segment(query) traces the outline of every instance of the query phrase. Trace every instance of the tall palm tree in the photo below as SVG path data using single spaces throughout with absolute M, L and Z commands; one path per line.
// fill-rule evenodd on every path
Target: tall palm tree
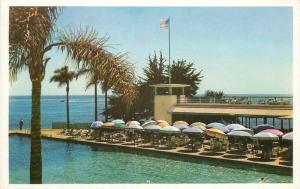
M 71 128 L 70 127 L 70 123 L 69 108 L 69 85 L 72 80 L 76 77 L 76 73 L 73 71 L 69 71 L 68 66 L 65 66 L 63 67 L 54 71 L 54 75 L 51 77 L 50 82 L 58 82 L 59 87 L 66 85 L 66 106 L 67 124 L 67 129 Z
M 86 89 L 94 85 L 95 93 L 95 120 L 97 120 L 98 113 L 97 110 L 97 88 L 98 84 L 101 85 L 101 89 L 105 94 L 105 113 L 107 109 L 108 91 L 114 87 L 122 94 L 125 96 L 128 94 L 124 94 L 130 89 L 133 89 L 133 85 L 129 85 L 134 81 L 134 74 L 133 67 L 126 61 L 125 54 L 119 54 L 115 55 L 111 53 L 105 53 L 102 58 L 101 62 L 106 62 L 106 64 L 96 64 L 96 65 L 92 63 L 88 65 L 88 63 L 83 69 L 79 71 L 79 75 L 84 75 L 88 78 L 88 82 L 86 88 Z M 126 99 L 129 101 L 133 101 L 135 93 L 135 89 L 130 92 L 131 98 Z M 108 119 L 107 115 L 105 114 L 105 121 L 109 120 Z M 126 87 L 122 87 L 125 85 L 126 83 Z
M 88 29 L 68 30 L 61 32 L 59 38 L 55 41 L 53 41 L 52 37 L 54 33 L 54 25 L 60 11 L 60 9 L 56 7 L 10 7 L 9 16 L 9 64 L 10 80 L 15 81 L 19 73 L 24 70 L 28 70 L 32 86 L 31 134 L 30 176 L 30 183 L 42 183 L 42 169 L 41 146 L 41 114 L 40 110 L 41 84 L 44 78 L 46 66 L 50 59 L 45 54 L 54 47 L 58 47 L 62 51 L 66 52 L 67 56 L 75 60 L 78 66 L 88 64 L 92 62 L 99 62 L 99 57 L 103 57 L 105 42 L 104 38 L 98 38 L 97 34 L 94 30 L 87 28 Z

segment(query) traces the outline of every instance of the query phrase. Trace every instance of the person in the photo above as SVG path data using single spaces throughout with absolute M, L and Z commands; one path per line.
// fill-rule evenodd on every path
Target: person
M 267 177 L 262 177 L 259 182 L 260 183 L 265 183 L 267 179 Z
M 23 128 L 24 123 L 23 119 L 20 119 L 19 124 L 19 129 L 22 130 Z

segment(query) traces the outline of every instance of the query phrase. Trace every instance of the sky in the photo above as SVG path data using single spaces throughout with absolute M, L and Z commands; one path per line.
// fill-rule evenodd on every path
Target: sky
M 292 53 L 293 47 L 292 8 L 286 7 L 177 7 L 64 7 L 55 25 L 56 31 L 68 28 L 73 28 L 89 26 L 95 29 L 100 37 L 107 35 L 111 38 L 108 43 L 114 47 L 109 49 L 110 52 L 128 52 L 129 61 L 134 64 L 136 76 L 143 76 L 142 69 L 147 66 L 147 59 L 150 54 L 161 51 L 164 57 L 168 58 L 168 29 L 160 29 L 159 24 L 160 20 L 170 17 L 171 41 L 171 60 L 184 59 L 195 64 L 195 68 L 202 71 L 204 77 L 199 86 L 198 94 L 203 93 L 207 90 L 222 90 L 226 94 L 292 94 L 293 87 L 292 82 L 293 64 Z M 54 70 L 65 65 L 72 65 L 72 60 L 66 59 L 66 55 L 54 48 L 46 56 L 51 58 L 47 66 L 45 79 L 42 84 L 42 95 L 65 95 L 65 87 L 58 88 L 57 83 L 49 83 Z M 18 81 L 10 84 L 10 95 L 31 95 L 31 84 L 27 69 L 18 76 Z M 71 83 L 70 90 L 70 95 L 93 95 L 93 88 L 85 90 L 86 80 L 84 77 Z M 60 33 L 56 32 L 54 37 Z

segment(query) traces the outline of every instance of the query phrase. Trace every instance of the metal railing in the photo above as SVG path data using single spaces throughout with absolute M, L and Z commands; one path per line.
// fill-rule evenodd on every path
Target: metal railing
M 177 100 L 177 104 L 185 104 L 202 103 L 223 104 L 250 104 L 279 105 L 292 105 L 293 103 L 293 99 L 292 97 L 284 96 L 277 97 L 273 96 L 257 96 L 253 97 L 245 96 L 228 96 L 220 98 L 212 97 L 195 96 L 195 97 L 178 98 Z

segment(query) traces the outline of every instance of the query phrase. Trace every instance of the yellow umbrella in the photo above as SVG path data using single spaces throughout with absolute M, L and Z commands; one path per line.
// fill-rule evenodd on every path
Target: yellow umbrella
M 158 123 L 170 124 L 166 121 L 164 120 L 157 120 L 157 124 Z
M 195 122 L 191 124 L 190 127 L 198 128 L 204 131 L 205 129 L 206 131 L 206 126 L 205 128 L 206 124 L 205 123 L 199 122 Z
M 166 127 L 167 126 L 171 126 L 166 122 L 161 122 L 157 124 L 162 128 Z
M 226 134 L 222 131 L 218 129 L 214 128 L 209 128 L 211 129 L 207 129 L 205 130 L 207 135 L 213 137 L 219 138 L 223 138 L 225 135 Z
M 107 122 L 105 123 L 104 123 L 102 127 L 105 128 L 112 128 L 114 124 L 113 122 Z
M 172 124 L 175 125 L 184 125 L 188 126 L 189 124 L 187 122 L 183 121 L 176 121 Z

